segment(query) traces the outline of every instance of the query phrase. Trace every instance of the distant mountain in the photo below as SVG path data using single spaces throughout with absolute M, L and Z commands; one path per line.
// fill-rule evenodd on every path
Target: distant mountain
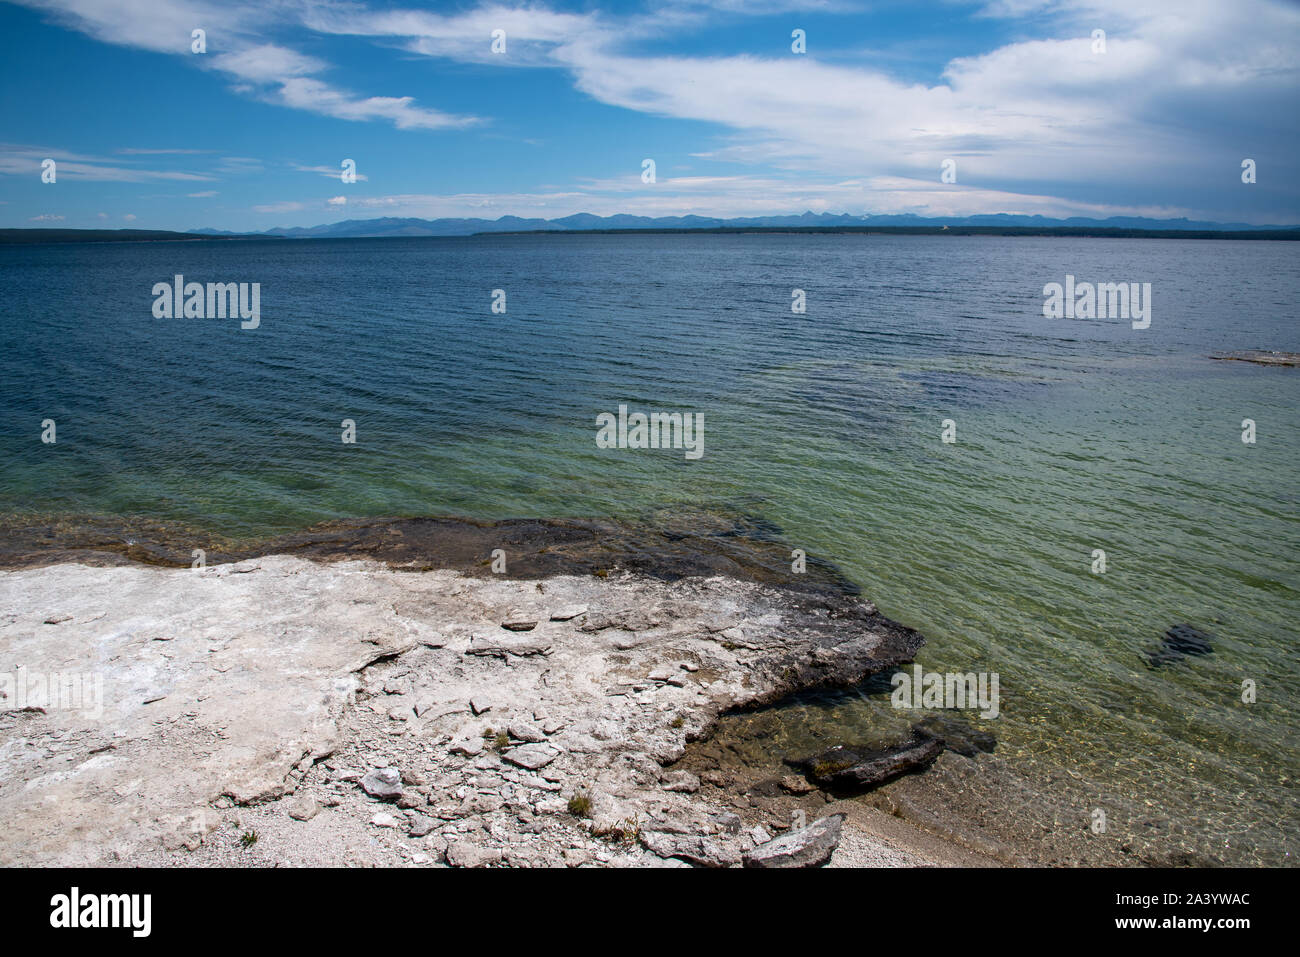
M 345 221 L 311 227 L 275 228 L 263 234 L 291 238 L 353 238 L 423 236 L 459 236 L 496 232 L 622 230 L 741 229 L 904 227 L 933 229 L 952 228 L 989 228 L 1097 230 L 1221 231 L 1300 230 L 1298 226 L 1257 226 L 1241 223 L 1198 222 L 1183 218 L 1162 220 L 1140 217 L 1114 217 L 1103 219 L 1076 217 L 1056 219 L 1035 215 L 993 214 L 958 217 L 923 217 L 910 214 L 858 216 L 809 212 L 799 215 L 730 218 L 687 216 L 651 217 L 622 214 L 605 216 L 583 213 L 552 219 L 504 216 L 494 220 L 478 218 L 383 218 Z M 217 234 L 216 230 L 199 230 L 195 232 Z
M 367 220 L 350 220 L 311 227 L 282 228 L 269 230 L 265 234 L 290 238 L 353 238 L 443 236 L 462 236 L 489 231 L 545 230 L 558 228 L 550 221 L 542 219 L 525 219 L 513 216 L 504 216 L 497 220 L 444 218 L 435 220 L 387 217 Z
M 1113 217 L 1102 220 L 1078 217 L 1056 219 L 1040 216 L 1000 214 L 944 218 L 906 214 L 858 216 L 808 212 L 798 215 L 733 218 L 690 216 L 650 217 L 622 214 L 604 216 L 582 213 L 554 219 L 504 216 L 494 220 L 475 218 L 383 218 L 345 221 L 311 227 L 276 228 L 259 233 L 242 233 L 206 228 L 183 232 L 157 230 L 29 228 L 0 229 L 0 244 L 23 243 L 260 240 L 319 238 L 452 237 L 489 233 L 609 231 L 630 230 L 680 231 L 699 230 L 879 230 L 887 232 L 937 233 L 947 230 L 960 234 L 1143 236 L 1181 238 L 1233 238 L 1300 240 L 1300 226 L 1256 226 L 1240 223 L 1218 223 L 1176 219 L 1161 220 L 1138 217 Z

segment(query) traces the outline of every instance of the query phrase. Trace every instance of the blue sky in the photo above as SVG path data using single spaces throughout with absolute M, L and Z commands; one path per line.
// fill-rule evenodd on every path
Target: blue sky
M 0 226 L 264 229 L 381 216 L 562 216 L 577 212 L 739 216 L 813 212 L 947 215 L 1004 212 L 1067 216 L 1136 215 L 1266 223 L 1300 223 L 1300 3 L 1268 0 L 991 0 L 914 3 L 861 0 L 662 0 L 656 3 L 439 3 L 291 0 L 23 0 L 0 3 Z M 359 181 L 346 185 L 339 177 L 343 159 L 355 159 Z M 1257 183 L 1240 181 L 1244 158 L 1256 160 Z M 56 160 L 57 182 L 42 183 L 41 163 Z M 944 160 L 956 160 L 956 183 L 940 182 Z M 806 54 L 790 49 L 795 29 L 806 31 Z M 645 158 L 656 163 L 656 183 L 641 182 Z M 206 53 L 192 52 L 194 29 L 206 32 Z M 492 31 L 505 30 L 505 53 L 492 51 Z M 1105 50 L 1095 49 L 1093 30 L 1105 30 Z

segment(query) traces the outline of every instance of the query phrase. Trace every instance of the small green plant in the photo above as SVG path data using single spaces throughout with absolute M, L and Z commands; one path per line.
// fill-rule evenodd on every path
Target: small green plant
M 679 729 L 684 726 L 685 720 L 682 715 L 678 715 L 670 722 L 670 726 L 675 729 Z
M 482 737 L 485 739 L 490 739 L 495 737 L 496 733 L 494 729 L 488 726 L 482 733 Z
M 616 830 L 615 840 L 622 843 L 634 846 L 640 844 L 641 834 L 641 830 L 639 820 L 633 816 L 624 820 Z
M 570 798 L 568 802 L 568 810 L 571 815 L 580 818 L 586 818 L 590 816 L 591 806 L 590 797 L 584 792 L 579 791 L 574 793 Z
M 496 734 L 493 744 L 493 746 L 496 750 L 501 751 L 509 747 L 509 736 L 504 730 Z
M 245 848 L 250 848 L 257 843 L 259 836 L 255 830 L 250 830 L 243 833 L 240 837 L 240 843 Z
M 641 832 L 639 821 L 634 817 L 629 817 L 618 823 L 607 827 L 593 829 L 591 833 L 595 836 L 606 839 L 613 843 L 629 845 L 640 844 Z
M 815 762 L 811 769 L 815 778 L 828 778 L 840 772 L 845 770 L 853 765 L 853 761 L 846 759 L 839 759 L 837 760 L 823 760 Z

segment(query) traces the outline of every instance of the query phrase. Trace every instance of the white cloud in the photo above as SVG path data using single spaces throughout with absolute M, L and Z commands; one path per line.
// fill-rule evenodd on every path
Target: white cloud
M 697 177 L 661 177 L 653 187 L 641 183 L 637 174 L 622 178 L 585 182 L 578 188 L 516 193 L 400 194 L 349 199 L 348 208 L 382 215 L 430 218 L 457 217 L 499 218 L 504 215 L 553 219 L 581 212 L 608 215 L 619 213 L 650 216 L 696 215 L 721 218 L 788 214 L 803 211 L 859 214 L 911 214 L 933 217 L 1002 213 L 1064 217 L 1146 216 L 1159 218 L 1188 215 L 1187 208 L 1154 205 L 1113 205 L 1062 200 L 1054 196 L 941 185 L 935 182 L 893 177 L 874 177 L 823 183 L 798 182 L 763 176 Z
M 604 33 L 608 30 L 600 16 L 594 13 L 578 14 L 556 12 L 537 6 L 515 8 L 494 4 L 450 15 L 414 10 L 373 10 L 360 4 L 307 7 L 303 20 L 305 25 L 318 32 L 343 35 L 404 38 L 408 50 L 428 56 L 483 62 L 505 67 L 518 66 L 558 65 L 553 53 L 556 46 L 579 36 Z M 492 32 L 499 29 L 506 32 L 506 51 L 505 55 L 492 53 Z
M 478 122 L 475 117 L 457 116 L 415 106 L 412 96 L 359 96 L 310 76 L 325 71 L 328 63 L 265 40 L 265 33 L 296 11 L 293 5 L 250 3 L 205 3 L 192 0 L 14 0 L 19 3 L 45 12 L 59 22 L 105 42 L 185 57 L 198 67 L 216 70 L 236 81 L 236 89 L 272 103 L 348 120 L 389 120 L 402 129 L 458 127 Z M 198 26 L 207 32 L 209 53 L 196 54 L 191 51 L 191 31 Z
M 296 201 L 283 201 L 274 203 L 253 206 L 253 210 L 260 213 L 282 213 L 300 211 L 307 207 L 304 203 Z
M 302 172 L 308 172 L 317 174 L 336 181 L 341 181 L 341 176 L 343 169 L 342 165 L 336 168 L 327 166 L 307 166 L 296 164 L 291 164 L 293 169 Z M 355 171 L 355 179 L 362 182 L 368 181 L 368 177 L 363 173 Z
M 389 119 L 398 129 L 435 129 L 470 126 L 479 122 L 476 118 L 456 116 L 413 106 L 413 97 L 378 97 L 357 98 L 342 92 L 319 80 L 302 75 L 281 79 L 279 88 L 270 98 L 284 105 L 349 120 Z
M 271 84 L 284 81 L 287 77 L 303 76 L 323 71 L 328 65 L 320 60 L 300 54 L 293 50 L 270 43 L 266 43 L 240 49 L 236 52 L 215 54 L 211 58 L 211 66 L 250 82 Z
M 633 43 L 700 20 L 702 7 L 740 11 L 742 4 L 718 0 L 711 3 L 680 3 L 642 17 L 556 13 L 537 6 L 516 10 L 493 6 L 445 16 L 415 10 L 371 9 L 363 5 L 311 8 L 304 22 L 318 31 L 404 38 L 408 49 L 433 57 L 489 62 L 489 29 L 500 25 L 521 49 L 518 62 L 569 69 L 578 89 L 601 102 L 646 114 L 714 123 L 726 138 L 711 158 L 838 176 L 864 173 L 937 179 L 943 159 L 958 158 L 961 180 L 989 185 L 1071 184 L 1139 187 L 1219 176 L 1219 123 L 1208 123 L 1207 104 L 1219 99 L 1220 119 L 1230 119 L 1232 96 L 1267 129 L 1270 116 L 1293 110 L 1295 95 L 1294 51 L 1300 44 L 1300 9 L 1274 0 L 1157 0 L 1136 6 L 1128 0 L 1008 0 L 985 7 L 987 15 L 1033 15 L 1047 39 L 1023 39 L 979 55 L 952 59 L 940 78 L 928 84 L 905 82 L 869 62 L 852 66 L 803 57 L 641 55 L 630 51 Z M 1105 24 L 1109 38 L 1105 54 L 1092 53 L 1091 29 Z
M 561 52 L 576 71 L 578 88 L 603 102 L 655 115 L 709 121 L 734 130 L 729 143 L 715 157 L 834 174 L 868 171 L 938 178 L 940 163 L 950 157 L 959 159 L 959 182 L 1144 182 L 1167 179 L 1181 168 L 1206 166 L 1207 131 L 1192 103 L 1211 89 L 1234 91 L 1248 78 L 1263 83 L 1248 95 L 1266 96 L 1268 71 L 1280 68 L 1276 55 L 1260 51 L 1269 35 L 1297 34 L 1292 13 L 1235 6 L 1238 23 L 1210 17 L 1209 34 L 1172 44 L 1162 26 L 1149 25 L 1151 34 L 1112 36 L 1105 54 L 1092 54 L 1090 36 L 1010 44 L 984 56 L 953 60 L 938 85 L 908 84 L 870 68 L 829 65 L 810 58 L 761 59 L 753 56 L 629 58 L 586 43 L 571 44 Z M 1216 44 L 1205 56 L 1195 46 L 1209 39 Z M 1180 109 L 1164 108 L 1170 99 L 1186 101 Z M 1293 96 L 1293 78 L 1284 87 Z
M 156 149 L 134 148 L 123 148 L 115 151 L 116 153 L 124 155 L 197 155 L 212 152 L 207 150 L 172 148 Z
M 167 181 L 200 182 L 215 179 L 210 175 L 185 171 L 148 169 L 108 165 L 114 161 L 106 158 L 82 155 L 51 147 L 0 143 L 0 174 L 40 176 L 44 158 L 54 158 L 58 180 L 69 179 L 111 182 L 148 182 Z
M 1022 18 L 1022 39 L 948 62 L 940 75 L 924 83 L 902 79 L 869 53 L 861 62 L 817 59 L 821 43 L 832 53 L 833 36 L 811 45 L 809 55 L 669 55 L 659 52 L 680 33 L 747 15 L 849 6 L 812 0 L 677 0 L 632 13 L 576 12 L 492 3 L 445 13 L 353 2 L 207 3 L 193 0 L 19 0 L 101 40 L 182 56 L 231 78 L 246 95 L 301 110 L 353 121 L 386 121 L 401 129 L 459 129 L 482 121 L 422 107 L 410 96 L 358 95 L 321 79 L 330 64 L 270 39 L 275 30 L 306 28 L 317 33 L 368 38 L 431 58 L 566 70 L 577 89 L 602 103 L 650 115 L 711 123 L 710 141 L 694 155 L 799 175 L 803 189 L 775 191 L 792 203 L 844 194 L 844 181 L 876 185 L 862 205 L 881 212 L 910 201 L 941 211 L 1001 199 L 1037 210 L 1052 204 L 1059 210 L 1166 208 L 1169 204 L 1104 205 L 1096 197 L 1177 192 L 1169 184 L 1234 182 L 1238 158 L 1266 150 L 1294 165 L 1296 49 L 1300 47 L 1300 7 L 1277 0 L 989 0 L 980 11 L 988 17 Z M 645 208 L 701 195 L 701 189 L 679 182 L 675 190 L 635 197 Z M 99 165 L 98 178 L 180 178 L 195 174 L 131 171 Z M 208 30 L 210 54 L 190 54 L 188 32 L 197 24 Z M 1274 161 L 1272 187 L 1298 193 L 1294 178 Z M 715 182 L 712 202 L 728 210 L 741 198 Z M 939 184 L 940 163 L 957 159 L 958 185 Z M 217 172 L 257 171 L 261 163 L 227 159 Z M 506 30 L 508 54 L 491 53 L 492 30 Z M 1092 52 L 1091 29 L 1107 30 L 1106 53 Z M 628 145 L 639 156 L 655 156 L 655 143 Z M 339 172 L 328 167 L 298 167 L 332 177 Z M 17 161 L 0 153 L 0 173 Z M 764 207 L 768 197 L 755 195 L 748 208 Z
M 221 157 L 215 171 L 224 175 L 261 174 L 264 170 L 264 166 L 261 160 L 257 158 L 241 157 Z

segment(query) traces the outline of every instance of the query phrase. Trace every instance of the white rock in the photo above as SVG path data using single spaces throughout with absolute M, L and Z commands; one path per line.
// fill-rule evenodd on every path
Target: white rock
M 535 771 L 544 767 L 552 762 L 559 756 L 560 752 L 547 744 L 525 744 L 505 752 L 502 756 L 506 761 L 524 768 Z
M 534 629 L 539 622 L 539 618 L 536 614 L 532 614 L 515 609 L 508 613 L 500 623 L 503 628 L 513 631 L 528 631 Z
M 546 737 L 542 730 L 525 723 L 512 723 L 507 727 L 507 732 L 510 737 L 516 740 L 528 743 L 536 743 L 544 741 Z
M 320 811 L 320 806 L 315 799 L 307 795 L 302 795 L 290 801 L 287 812 L 291 818 L 301 821 L 308 821 L 315 817 Z
M 588 609 L 588 605 L 573 604 L 575 605 L 566 605 L 551 612 L 550 617 L 551 621 L 568 621 L 587 613 Z
M 402 785 L 400 773 L 396 768 L 383 768 L 372 770 L 362 777 L 360 783 L 361 787 L 372 797 L 384 800 L 389 800 L 399 797 L 402 793 Z

